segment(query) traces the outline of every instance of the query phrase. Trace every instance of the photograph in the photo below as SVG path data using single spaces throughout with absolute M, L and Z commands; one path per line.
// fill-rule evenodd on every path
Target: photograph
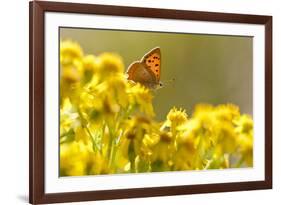
M 61 2 L 31 1 L 29 5 L 29 133 L 29 201 L 34 204 L 150 197 L 268 189 L 272 187 L 272 16 L 248 13 L 224 13 L 207 10 L 197 11 L 181 9 L 110 5 Z
M 59 177 L 94 175 L 152 173 L 158 172 L 201 171 L 228 169 L 242 169 L 254 167 L 253 156 L 254 135 L 253 106 L 253 37 L 238 35 L 217 35 L 211 34 L 146 31 L 68 27 L 60 27 L 58 32 L 59 44 L 59 171 Z

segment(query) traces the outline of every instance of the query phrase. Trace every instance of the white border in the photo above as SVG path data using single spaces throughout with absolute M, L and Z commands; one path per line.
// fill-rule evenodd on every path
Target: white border
M 264 38 L 265 27 L 261 25 L 256 25 L 232 23 L 221 23 L 181 20 L 169 20 L 149 18 L 121 17 L 63 13 L 47 12 L 45 15 L 45 117 L 45 193 L 52 193 L 101 190 L 165 186 L 219 183 L 265 180 L 264 165 L 264 134 L 265 129 L 264 116 L 265 106 L 264 101 L 265 97 L 264 66 Z M 57 147 L 59 147 L 58 135 L 59 123 L 58 93 L 59 89 L 58 78 L 58 48 L 59 44 L 58 29 L 60 26 L 71 27 L 81 27 L 111 29 L 156 31 L 209 34 L 254 36 L 253 60 L 254 64 L 253 70 L 254 106 L 253 111 L 254 115 L 254 167 L 247 169 L 236 169 L 220 170 L 173 172 L 142 174 L 132 174 L 95 176 L 73 177 L 58 178 L 58 172 L 59 168 Z

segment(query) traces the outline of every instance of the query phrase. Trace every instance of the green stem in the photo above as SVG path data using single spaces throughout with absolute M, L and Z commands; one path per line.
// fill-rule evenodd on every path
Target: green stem
M 131 173 L 136 173 L 135 160 L 136 154 L 135 156 L 134 142 L 135 141 L 131 140 L 129 145 L 128 152 L 130 164 L 130 167 Z
M 78 113 L 81 120 L 80 119 L 83 128 L 85 128 L 91 139 L 93 146 L 94 151 L 95 151 L 99 150 L 100 151 L 97 145 L 95 141 L 95 139 L 88 127 L 86 122 L 88 121 L 83 117 L 83 116 L 80 110 L 78 108 Z
M 109 131 L 109 135 L 110 139 L 109 140 L 109 144 L 108 148 L 107 157 L 109 161 L 109 167 L 112 167 L 113 159 L 113 155 L 114 143 L 115 135 L 111 127 L 108 127 Z
M 113 141 L 111 144 L 110 154 L 109 161 L 109 167 L 113 168 L 113 163 L 115 159 L 115 151 L 116 153 L 115 149 L 116 151 L 115 147 L 115 143 Z
M 235 167 L 238 168 L 240 168 L 244 161 L 244 157 L 241 157 L 239 161 L 237 163 Z
M 123 112 L 119 112 L 119 113 L 116 117 L 114 129 L 110 128 L 109 129 L 110 136 L 109 147 L 108 157 L 109 159 L 109 167 L 113 168 L 115 160 L 115 158 L 118 145 L 119 147 L 120 138 L 122 134 L 122 132 L 121 132 L 118 137 L 116 131 L 118 130 L 121 119 L 127 119 L 123 116 L 126 116 L 126 114 L 119 114 Z
M 101 152 L 101 151 L 98 147 L 95 141 L 95 139 L 88 127 L 86 126 L 85 128 L 87 132 L 90 136 L 93 146 L 94 151 L 98 151 Z

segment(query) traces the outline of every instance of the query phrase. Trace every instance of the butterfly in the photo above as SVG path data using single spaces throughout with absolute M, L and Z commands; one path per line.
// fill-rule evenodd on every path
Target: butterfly
M 127 79 L 132 81 L 136 83 L 139 83 L 149 88 L 154 90 L 163 87 L 163 83 L 160 81 L 161 67 L 161 55 L 160 48 L 156 47 L 144 55 L 140 61 L 136 61 L 131 64 L 128 68 L 126 74 L 127 72 Z

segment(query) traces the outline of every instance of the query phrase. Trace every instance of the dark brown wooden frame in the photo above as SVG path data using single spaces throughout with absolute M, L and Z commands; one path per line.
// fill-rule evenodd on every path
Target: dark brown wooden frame
M 30 163 L 29 168 L 29 201 L 34 204 L 43 203 L 65 202 L 95 200 L 159 196 L 204 193 L 233 191 L 263 189 L 268 189 L 272 188 L 272 16 L 248 15 L 204 12 L 160 9 L 111 6 L 84 4 L 68 3 L 48 2 L 34 1 L 29 3 L 29 13 L 30 29 L 29 40 L 30 52 L 29 56 L 30 68 L 29 80 L 30 86 L 29 124 L 30 138 L 29 159 Z M 46 194 L 44 191 L 44 102 L 45 95 L 44 88 L 44 16 L 45 12 L 60 12 L 111 15 L 116 16 L 147 17 L 167 19 L 177 19 L 236 23 L 259 24 L 265 26 L 265 127 L 265 181 L 260 181 L 226 183 L 161 187 L 97 191 Z

